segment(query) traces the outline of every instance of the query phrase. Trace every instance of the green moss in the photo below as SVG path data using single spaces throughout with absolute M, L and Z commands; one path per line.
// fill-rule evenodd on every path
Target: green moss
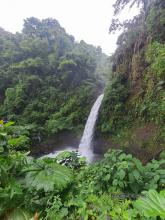
M 116 131 L 115 130 L 119 129 L 124 126 L 125 122 L 121 119 L 123 119 L 123 113 L 126 113 L 126 110 L 124 104 L 127 98 L 128 94 L 128 90 L 124 83 L 125 83 L 123 78 L 117 77 L 119 78 L 117 78 L 110 82 L 105 91 L 105 93 L 101 109 L 100 117 L 99 122 L 100 123 L 99 125 L 102 132 L 108 132 L 112 133 Z

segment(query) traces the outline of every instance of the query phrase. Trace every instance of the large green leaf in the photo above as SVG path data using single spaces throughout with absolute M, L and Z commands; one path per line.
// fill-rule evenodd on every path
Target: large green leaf
M 8 220 L 28 220 L 32 219 L 32 214 L 31 214 L 28 212 L 22 209 L 18 208 L 16 209 L 9 214 L 6 218 Z
M 136 201 L 134 205 L 139 211 L 141 213 L 145 216 L 148 217 L 158 217 L 158 216 L 162 218 L 163 219 L 165 219 L 165 190 L 158 193 L 157 191 L 153 190 L 149 190 L 149 191 L 144 198 L 141 198 Z
M 15 122 L 10 121 L 8 122 L 3 126 L 8 127 L 15 124 L 13 123 Z
M 31 187 L 37 189 L 35 190 L 39 190 L 43 189 L 45 192 L 52 191 L 58 191 L 64 189 L 72 180 L 72 173 L 70 169 L 66 168 L 66 167 L 56 163 L 52 160 L 52 162 L 47 162 L 40 160 L 41 161 L 38 160 L 36 164 L 33 164 L 28 167 L 29 168 L 23 171 L 27 172 L 25 179 L 25 183 L 27 187 Z

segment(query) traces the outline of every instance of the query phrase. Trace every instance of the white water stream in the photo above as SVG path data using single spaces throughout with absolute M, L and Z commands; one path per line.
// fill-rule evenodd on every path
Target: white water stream
M 99 110 L 100 107 L 103 99 L 104 94 L 103 94 L 99 96 L 95 102 L 88 117 L 85 127 L 82 138 L 81 139 L 79 146 L 79 150 L 80 155 L 84 156 L 88 162 L 90 162 L 92 161 L 94 156 L 92 142 L 94 132 Z
M 92 162 L 96 156 L 93 152 L 92 140 L 93 138 L 95 127 L 99 111 L 103 98 L 104 94 L 103 94 L 99 96 L 95 102 L 91 110 L 86 123 L 82 138 L 81 139 L 79 146 L 78 151 L 80 155 L 86 157 L 87 162 Z M 54 151 L 54 152 L 47 155 L 45 156 L 50 157 L 54 157 L 59 153 L 63 152 L 64 151 L 74 151 L 78 150 L 69 146 L 65 146 L 65 147 L 62 148 L 62 147 L 58 150 Z

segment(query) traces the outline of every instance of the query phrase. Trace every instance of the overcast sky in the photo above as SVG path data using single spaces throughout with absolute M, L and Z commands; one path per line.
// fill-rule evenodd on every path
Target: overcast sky
M 101 46 L 103 51 L 107 54 L 113 53 L 116 47 L 117 34 L 113 35 L 109 35 L 108 31 L 113 14 L 113 9 L 112 7 L 114 0 L 0 0 L 0 5 L 1 9 L 0 16 L 0 26 L 6 30 L 15 33 L 16 31 L 21 32 L 23 24 L 23 20 L 28 17 L 34 16 L 40 19 L 51 17 L 57 19 L 61 25 L 70 34 L 74 36 L 77 41 L 83 40 L 88 43 L 97 46 Z M 132 10 L 125 10 L 121 17 L 125 19 L 131 17 L 137 13 L 137 8 Z

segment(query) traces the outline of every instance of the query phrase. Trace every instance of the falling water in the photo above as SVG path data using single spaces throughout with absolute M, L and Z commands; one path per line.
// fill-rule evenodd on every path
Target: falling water
M 79 151 L 80 155 L 84 156 L 88 162 L 91 162 L 93 158 L 94 155 L 92 147 L 92 140 L 94 132 L 96 122 L 98 115 L 99 109 L 101 105 L 104 94 L 103 94 L 99 96 L 95 102 L 88 117 L 85 127 L 84 132 L 79 145 Z

